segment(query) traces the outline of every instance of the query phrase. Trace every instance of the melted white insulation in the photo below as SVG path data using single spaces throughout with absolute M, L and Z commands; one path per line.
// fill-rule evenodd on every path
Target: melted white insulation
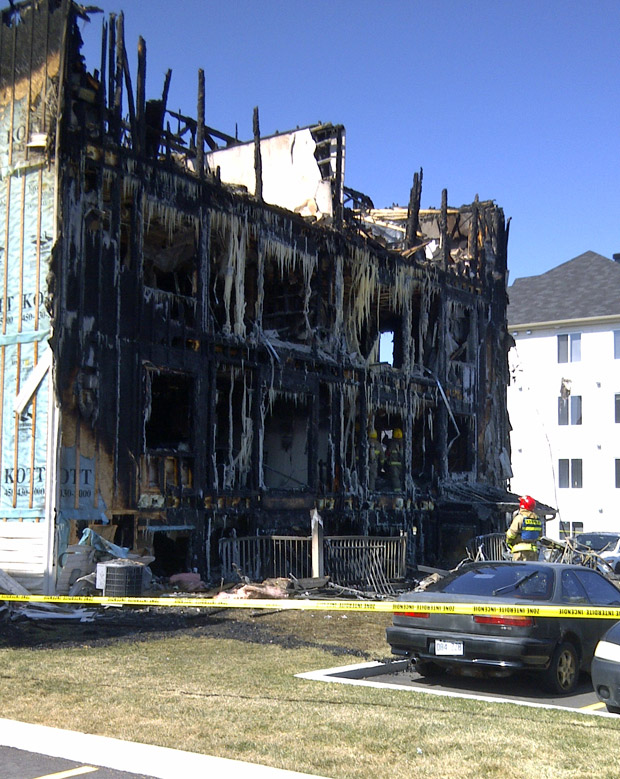
M 230 384 L 228 394 L 228 460 L 223 467 L 223 482 L 221 486 L 225 489 L 231 489 L 235 487 L 245 487 L 251 466 L 251 460 L 254 431 L 252 421 L 252 411 L 253 391 L 251 385 L 252 375 L 241 368 L 233 367 L 230 372 Z M 241 404 L 233 404 L 234 391 L 239 382 L 242 388 Z M 235 441 L 239 442 L 237 450 Z

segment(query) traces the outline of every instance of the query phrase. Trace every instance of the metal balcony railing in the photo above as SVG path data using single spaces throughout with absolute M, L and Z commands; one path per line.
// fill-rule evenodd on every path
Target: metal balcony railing
M 370 588 L 379 591 L 384 591 L 389 583 L 405 580 L 407 536 L 403 534 L 395 537 L 341 536 L 324 538 L 324 550 L 325 572 L 338 585 Z M 298 579 L 312 577 L 311 537 L 269 535 L 249 537 L 220 539 L 219 547 L 223 578 L 233 577 L 237 570 L 251 579 L 258 581 L 268 578 L 287 577 L 291 575 Z

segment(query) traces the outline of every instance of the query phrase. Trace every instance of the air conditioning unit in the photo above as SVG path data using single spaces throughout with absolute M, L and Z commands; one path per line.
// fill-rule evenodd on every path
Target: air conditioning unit
M 144 575 L 145 567 L 140 564 L 134 564 L 120 560 L 97 563 L 96 576 L 96 588 L 103 591 L 103 595 L 111 597 L 140 596 L 143 591 Z

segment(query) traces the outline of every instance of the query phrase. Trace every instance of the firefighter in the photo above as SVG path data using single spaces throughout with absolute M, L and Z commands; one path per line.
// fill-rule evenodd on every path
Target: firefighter
M 518 561 L 537 560 L 539 556 L 537 542 L 542 534 L 542 522 L 535 512 L 536 501 L 530 496 L 526 495 L 521 497 L 519 501 L 519 510 L 515 512 L 510 526 L 506 532 L 506 542 L 512 553 L 513 560 Z
M 384 467 L 385 457 L 383 446 L 378 439 L 378 435 L 376 430 L 372 429 L 369 434 L 368 466 L 369 468 L 369 483 L 368 481 L 369 490 L 374 491 L 376 488 L 376 482 L 378 474 Z
M 396 492 L 402 491 L 403 471 L 403 434 L 401 428 L 395 428 L 392 433 L 392 437 L 387 454 L 388 473 L 392 490 Z

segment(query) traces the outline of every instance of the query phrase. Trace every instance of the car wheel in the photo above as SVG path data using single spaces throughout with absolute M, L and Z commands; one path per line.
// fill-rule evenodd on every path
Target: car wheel
M 619 574 L 620 574 L 620 561 L 618 561 L 615 565 L 614 569 L 614 573 Z
M 606 704 L 606 708 L 609 713 L 620 714 L 620 707 L 615 706 L 608 704 Z
M 552 692 L 565 695 L 569 694 L 576 688 L 579 677 L 579 662 L 577 652 L 574 646 L 569 642 L 563 642 L 557 646 L 550 665 L 545 674 L 545 683 L 548 689 Z
M 415 664 L 415 670 L 419 675 L 424 677 L 429 676 L 435 676 L 444 673 L 444 669 L 439 666 L 435 663 L 431 661 L 417 661 Z

